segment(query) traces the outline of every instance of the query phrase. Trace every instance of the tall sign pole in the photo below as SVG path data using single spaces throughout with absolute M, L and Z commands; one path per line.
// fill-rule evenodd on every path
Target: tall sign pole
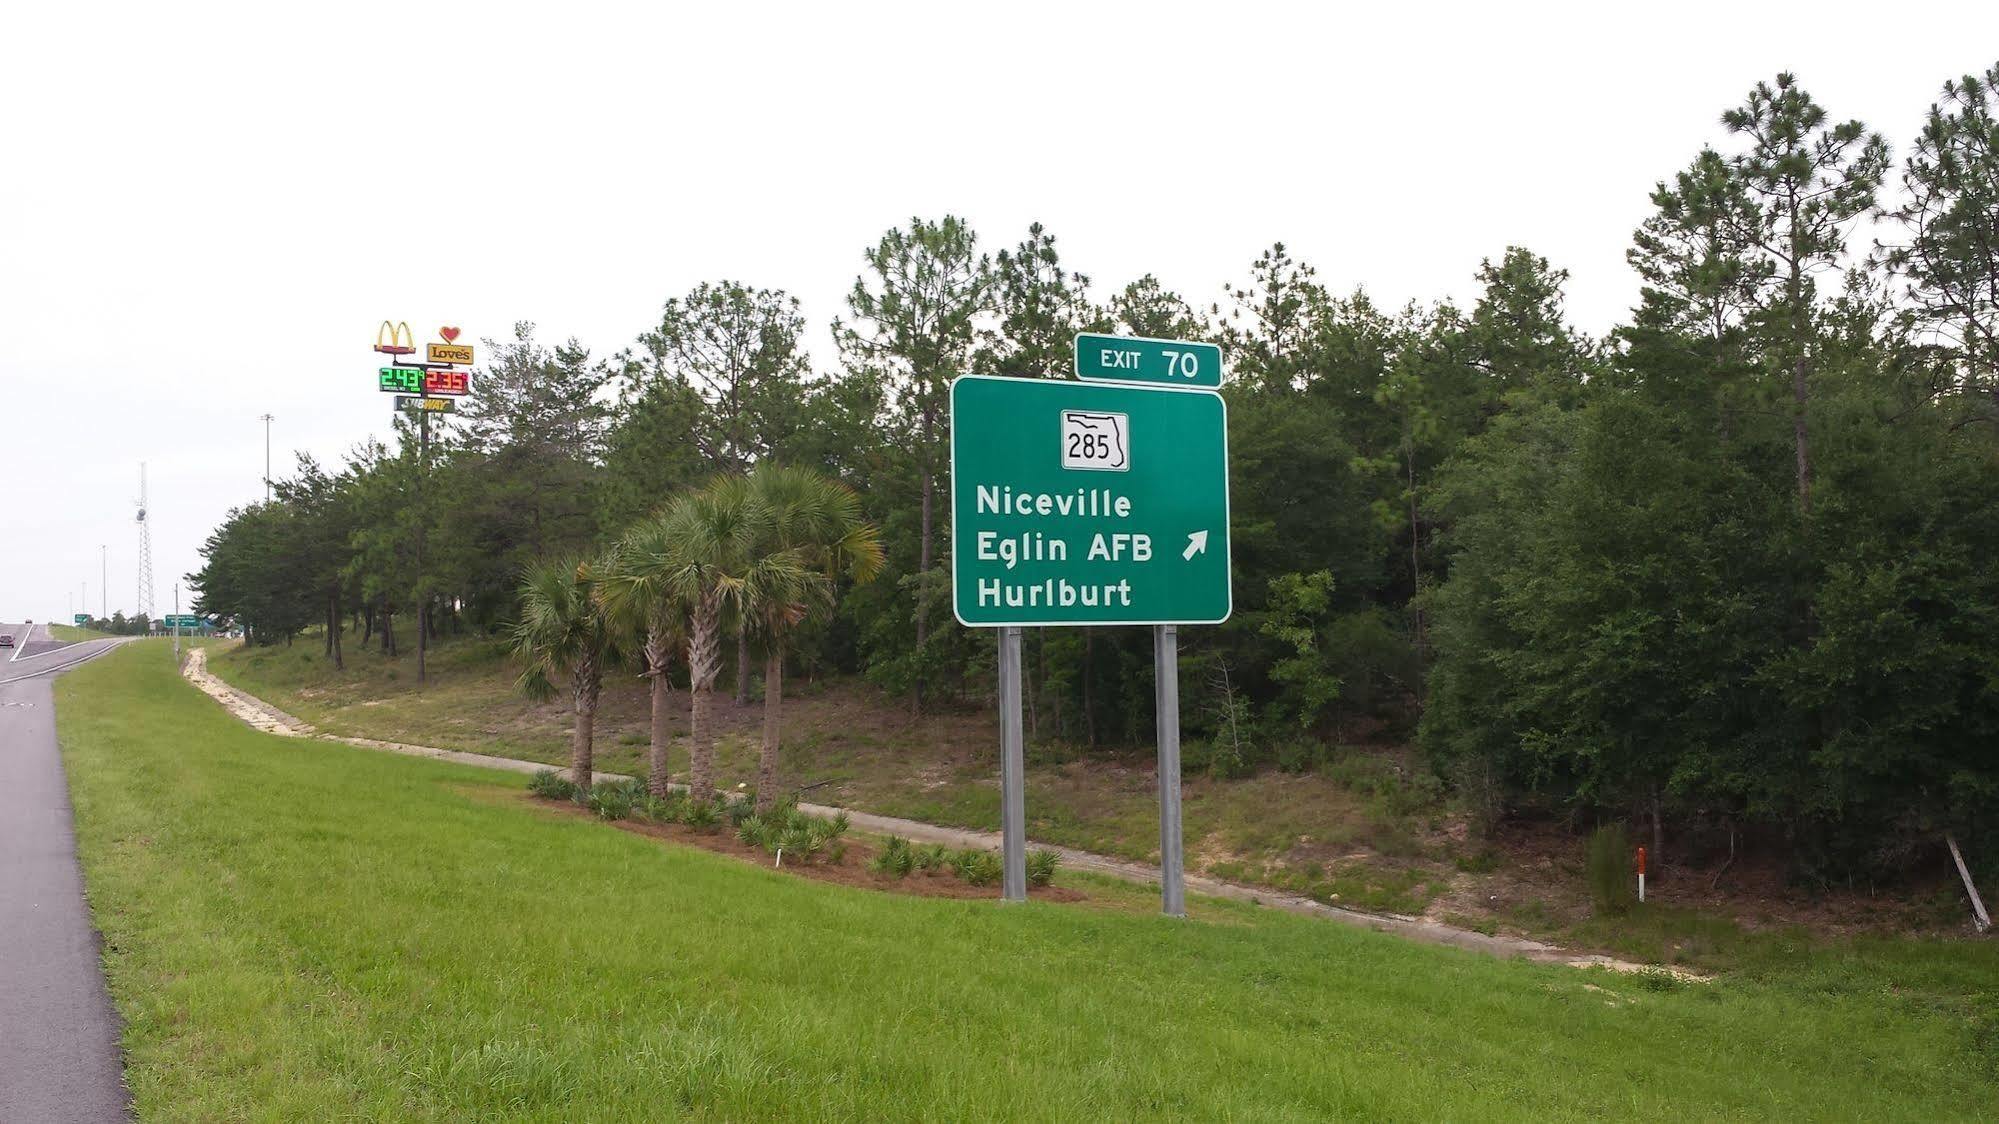
M 387 357 L 390 365 L 378 368 L 378 390 L 397 394 L 395 402 L 398 412 L 416 414 L 419 440 L 416 476 L 412 486 L 418 512 L 414 551 L 417 574 L 417 678 L 420 685 L 426 681 L 428 633 L 430 629 L 430 597 L 424 581 L 424 557 L 428 519 L 424 504 L 429 461 L 430 415 L 455 412 L 455 399 L 469 392 L 469 371 L 474 355 L 473 345 L 457 343 L 461 329 L 449 326 L 438 329 L 441 342 L 428 342 L 424 361 L 415 361 L 415 341 L 406 322 L 383 321 L 379 328 L 374 350 Z
M 264 423 L 266 434 L 266 460 L 264 478 L 266 486 L 266 503 L 270 503 L 271 497 L 271 424 L 274 420 L 274 415 L 267 412 L 258 417 Z
M 1025 832 L 1020 635 L 1023 627 L 1148 625 L 1154 632 L 1163 912 L 1185 915 L 1180 778 L 1177 644 L 1179 625 L 1222 623 L 1232 612 L 1226 409 L 1220 394 L 1220 351 L 1211 344 L 1084 335 L 1076 340 L 1077 373 L 1083 381 L 961 376 L 951 386 L 952 552 L 954 611 L 963 625 L 998 628 L 1003 900 L 1025 899 Z
M 1156 712 L 1157 778 L 1159 787 L 1162 908 L 1167 915 L 1178 917 L 1186 916 L 1182 843 L 1180 725 L 1177 661 L 1177 625 L 1154 625 Z
M 1023 689 L 1022 684 L 1022 629 L 1017 626 L 1004 626 L 999 629 L 999 693 L 1001 740 L 1002 900 L 1009 902 L 1025 901 L 1027 896 L 1025 849 Z

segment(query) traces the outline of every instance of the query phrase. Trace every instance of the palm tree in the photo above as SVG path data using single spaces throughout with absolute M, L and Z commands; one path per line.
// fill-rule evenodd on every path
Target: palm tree
M 768 810 L 777 800 L 783 665 L 787 637 L 795 626 L 816 611 L 831 606 L 840 577 L 869 582 L 883 566 L 884 554 L 876 527 L 861 517 L 860 500 L 852 489 L 811 469 L 769 465 L 758 468 L 748 482 L 757 512 L 755 552 L 760 561 L 771 561 L 764 586 L 745 605 L 764 635 L 766 652 L 765 703 L 757 789 L 757 809 Z
M 568 677 L 574 713 L 570 772 L 579 789 L 587 791 L 592 783 L 594 722 L 604 669 L 618 658 L 614 630 L 595 596 L 603 562 L 573 558 L 534 564 L 526 570 L 520 588 L 520 617 L 511 630 L 515 653 L 525 662 L 516 685 L 528 697 L 541 700 L 554 696 L 558 679 Z
M 668 671 L 673 652 L 687 642 L 688 609 L 666 576 L 672 571 L 672 547 L 663 518 L 640 521 L 616 546 L 612 565 L 600 584 L 600 600 L 622 630 L 637 636 L 650 686 L 650 734 L 648 788 L 653 796 L 664 798 L 668 793 L 668 727 L 671 686 Z
M 715 680 L 720 668 L 720 645 L 726 612 L 741 612 L 787 581 L 788 559 L 756 554 L 762 510 L 743 477 L 723 477 L 678 499 L 635 539 L 650 545 L 647 551 L 632 550 L 622 566 L 628 574 L 640 576 L 685 609 L 686 647 L 690 686 L 689 790 L 699 800 L 714 794 L 714 740 L 710 717 Z

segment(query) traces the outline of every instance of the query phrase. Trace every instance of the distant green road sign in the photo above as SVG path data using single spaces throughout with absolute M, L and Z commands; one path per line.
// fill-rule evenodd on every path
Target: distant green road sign
M 90 618 L 87 613 L 75 613 L 73 616 L 73 623 L 79 626 L 88 625 Z
M 1081 333 L 1074 338 L 1076 374 L 1083 379 L 1154 383 L 1178 387 L 1219 388 L 1222 370 L 1220 347 L 1207 343 Z
M 1232 608 L 1225 406 L 1219 394 L 1047 380 L 963 375 L 951 385 L 951 436 L 954 610 L 965 625 L 1210 624 L 1227 620 Z
M 199 615 L 179 615 L 169 614 L 161 618 L 161 627 L 166 628 L 198 629 L 205 627 L 205 621 Z

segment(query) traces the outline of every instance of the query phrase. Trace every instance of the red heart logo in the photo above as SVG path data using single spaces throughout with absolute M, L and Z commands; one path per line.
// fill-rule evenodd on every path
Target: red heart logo
M 460 329 L 456 327 L 443 327 L 439 330 L 442 338 L 447 342 L 455 342 L 460 333 Z

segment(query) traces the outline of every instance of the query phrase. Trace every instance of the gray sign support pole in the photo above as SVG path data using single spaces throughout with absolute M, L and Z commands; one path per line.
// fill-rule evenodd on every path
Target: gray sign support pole
M 1177 625 L 1154 625 L 1155 655 L 1157 768 L 1159 789 L 1162 911 L 1170 917 L 1186 916 L 1182 844 L 1180 722 L 1177 664 Z
M 999 628 L 999 700 L 1001 723 L 1002 900 L 1008 902 L 1025 901 L 1027 896 L 1025 845 L 1023 696 L 1021 675 L 1022 629 L 1016 625 Z

